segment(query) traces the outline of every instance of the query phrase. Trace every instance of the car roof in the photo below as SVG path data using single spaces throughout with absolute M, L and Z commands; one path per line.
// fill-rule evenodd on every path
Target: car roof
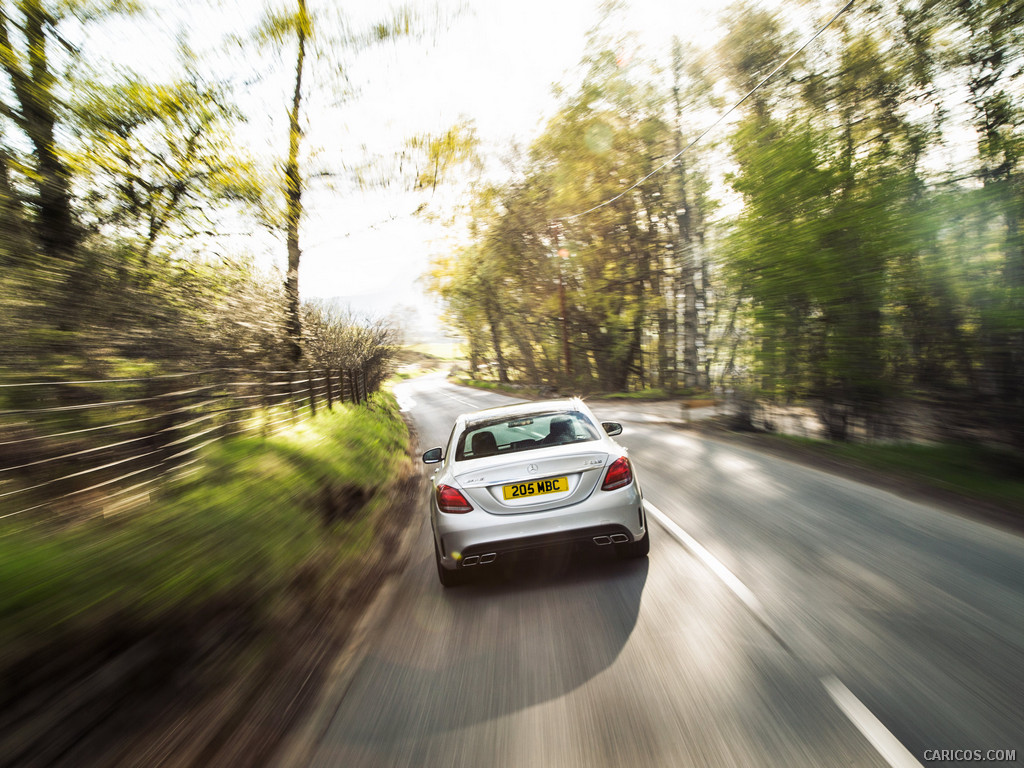
M 539 401 L 533 401 L 504 406 L 500 406 L 462 414 L 459 418 L 459 422 L 466 425 L 517 417 L 559 411 L 580 411 L 589 415 L 589 410 L 579 397 L 574 397 Z

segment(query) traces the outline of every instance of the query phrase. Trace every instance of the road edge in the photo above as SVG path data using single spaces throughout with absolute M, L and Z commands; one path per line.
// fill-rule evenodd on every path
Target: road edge
M 371 602 L 363 611 L 319 687 L 319 692 L 308 705 L 306 716 L 290 730 L 266 764 L 272 768 L 292 768 L 308 765 L 316 748 L 322 740 L 341 704 L 370 646 L 368 640 L 391 613 L 398 591 L 398 580 L 405 571 L 416 540 L 421 534 L 425 519 L 421 515 L 408 525 L 402 533 L 392 562 L 399 564 L 388 572 Z M 410 432 L 410 446 L 416 445 L 416 437 L 411 424 L 406 419 Z M 423 475 L 420 471 L 416 476 L 416 489 L 422 489 Z M 416 494 L 415 498 L 420 498 L 422 494 Z

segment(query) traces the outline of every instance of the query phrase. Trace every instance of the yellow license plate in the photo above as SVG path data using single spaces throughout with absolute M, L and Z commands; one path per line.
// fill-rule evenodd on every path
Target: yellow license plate
M 568 490 L 568 477 L 560 477 L 503 486 L 503 495 L 505 500 L 528 497 L 555 492 L 563 492 Z

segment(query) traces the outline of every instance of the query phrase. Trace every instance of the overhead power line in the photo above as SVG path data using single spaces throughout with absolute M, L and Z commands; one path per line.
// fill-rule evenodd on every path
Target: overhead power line
M 660 166 L 616 195 L 584 211 L 559 218 L 558 221 L 568 221 L 579 218 L 609 205 L 620 199 L 628 193 L 655 175 L 668 168 L 671 164 L 699 142 L 756 92 L 768 82 L 792 60 L 804 50 L 827 29 L 847 10 L 852 6 L 855 0 L 848 0 L 829 20 L 774 69 L 741 98 L 737 101 L 685 147 L 666 161 Z

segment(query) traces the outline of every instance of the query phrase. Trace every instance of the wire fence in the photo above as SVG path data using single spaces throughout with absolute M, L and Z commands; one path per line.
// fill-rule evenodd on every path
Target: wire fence
M 222 368 L 147 377 L 73 381 L 42 381 L 0 385 L 0 519 L 38 517 L 58 519 L 111 513 L 144 498 L 161 479 L 196 469 L 203 448 L 232 435 L 252 433 L 270 436 L 339 403 L 365 403 L 369 395 L 365 369 L 319 369 L 300 371 L 272 371 Z

